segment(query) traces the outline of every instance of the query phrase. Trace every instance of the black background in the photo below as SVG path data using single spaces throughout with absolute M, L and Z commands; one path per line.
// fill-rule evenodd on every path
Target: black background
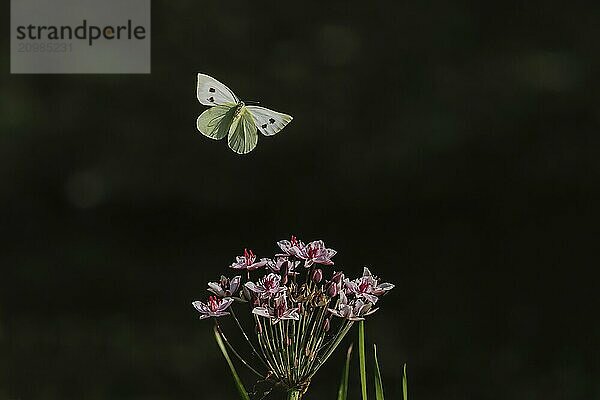
M 152 75 L 9 75 L 8 35 L 3 36 L 0 112 L 0 399 L 233 399 L 237 396 L 225 364 L 211 336 L 211 323 L 198 321 L 189 301 L 205 297 L 206 281 L 216 278 L 245 246 L 262 256 L 273 255 L 276 241 L 295 234 L 306 240 L 321 238 L 338 251 L 337 266 L 356 276 L 365 264 L 396 287 L 367 325 L 368 341 L 377 343 L 388 396 L 399 399 L 401 364 L 408 363 L 411 399 L 591 399 L 600 397 L 597 286 L 598 201 L 600 193 L 598 72 L 599 5 L 545 1 L 450 2 L 421 0 L 364 2 L 282 2 L 155 1 L 152 6 Z M 195 131 L 195 118 L 204 109 L 195 98 L 195 77 L 200 70 L 224 82 L 240 96 L 293 115 L 295 120 L 275 138 L 260 137 L 255 152 L 238 157 L 223 142 L 213 142 Z M 342 348 L 312 383 L 309 399 L 334 399 L 341 366 Z M 352 397 L 359 398 L 357 376 L 353 376 Z

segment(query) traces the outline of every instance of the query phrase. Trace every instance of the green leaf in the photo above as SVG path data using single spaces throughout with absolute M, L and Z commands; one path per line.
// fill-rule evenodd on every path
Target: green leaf
M 379 400 L 384 400 L 383 384 L 382 381 L 379 365 L 377 357 L 377 348 L 375 344 L 374 346 L 374 350 L 375 370 L 375 385 L 376 399 Z
M 348 348 L 347 355 L 345 365 L 343 372 L 342 377 L 338 391 L 338 395 L 337 400 L 346 400 L 347 396 L 349 376 L 349 369 L 351 357 L 352 350 L 353 346 L 352 345 Z
M 402 380 L 403 396 L 403 400 L 408 400 L 407 389 L 407 383 L 406 366 L 406 362 L 403 367 L 403 376 Z
M 367 382 L 366 371 L 365 348 L 365 334 L 364 321 L 359 321 L 359 359 L 360 373 L 362 396 L 362 400 L 367 400 Z
M 225 346 L 216 327 L 214 327 L 214 333 L 216 341 L 220 349 L 228 364 L 234 379 L 236 387 L 239 393 L 242 400 L 250 400 L 249 396 L 239 377 L 233 364 L 229 356 Z

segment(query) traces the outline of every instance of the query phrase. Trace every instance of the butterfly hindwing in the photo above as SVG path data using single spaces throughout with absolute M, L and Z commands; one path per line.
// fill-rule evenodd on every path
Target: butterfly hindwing
M 246 107 L 242 107 L 239 115 L 233 122 L 229 130 L 228 141 L 229 147 L 235 152 L 239 154 L 247 154 L 255 148 L 258 140 L 257 128 L 254 119 Z
M 197 79 L 197 97 L 200 103 L 204 105 L 212 106 L 230 103 L 238 104 L 239 100 L 235 94 L 225 85 L 213 78 L 207 75 L 199 73 Z
M 210 108 L 202 113 L 197 120 L 197 129 L 204 135 L 215 140 L 219 140 L 225 137 L 229 132 L 229 130 L 233 121 L 236 105 L 232 103 L 227 103 Z
M 259 106 L 247 106 L 248 111 L 251 113 L 256 123 L 257 128 L 266 136 L 270 136 L 274 135 L 283 129 L 293 118 L 289 115 L 281 113 Z

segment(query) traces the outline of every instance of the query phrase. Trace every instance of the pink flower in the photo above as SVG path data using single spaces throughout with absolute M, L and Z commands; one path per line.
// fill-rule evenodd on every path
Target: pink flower
M 300 265 L 300 261 L 293 261 L 289 260 L 289 256 L 280 254 L 275 256 L 274 260 L 269 260 L 266 266 L 273 272 L 277 272 L 283 275 L 287 274 L 288 275 L 298 274 L 294 272 L 299 263 Z
M 286 290 L 286 287 L 281 285 L 281 276 L 275 273 L 271 273 L 259 280 L 257 285 L 253 282 L 247 282 L 245 285 L 249 290 L 265 297 L 270 297 L 274 295 L 282 292 Z
M 370 315 L 377 311 L 377 308 L 372 308 L 373 304 L 369 302 L 365 302 L 361 299 L 357 298 L 350 302 L 344 293 L 345 292 L 340 292 L 340 298 L 335 309 L 328 309 L 333 315 L 353 321 L 357 321 L 364 320 L 366 316 Z
M 214 296 L 210 296 L 206 304 L 200 301 L 195 301 L 191 303 L 200 314 L 200 319 L 203 319 L 211 317 L 218 317 L 226 315 L 229 315 L 229 312 L 224 311 L 232 304 L 234 300 L 230 298 L 221 299 Z
M 376 304 L 378 300 L 378 296 L 382 296 L 388 291 L 394 288 L 395 285 L 388 283 L 379 283 L 380 280 L 375 276 L 373 276 L 368 268 L 364 267 L 363 276 L 353 281 L 345 280 L 345 285 L 348 292 L 355 294 L 359 298 L 363 298 L 373 304 Z
M 297 308 L 288 308 L 286 299 L 284 295 L 282 295 L 275 300 L 275 306 L 273 307 L 268 306 L 255 307 L 252 311 L 254 314 L 270 319 L 272 324 L 276 324 L 278 322 L 282 320 L 299 320 L 300 317 Z
M 241 276 L 236 276 L 230 280 L 230 279 L 222 275 L 219 282 L 208 282 L 208 290 L 217 296 L 222 298 L 234 296 L 237 292 L 240 286 Z
M 256 257 L 252 251 L 245 248 L 243 256 L 237 256 L 235 262 L 230 265 L 230 268 L 237 269 L 242 269 L 246 270 L 251 271 L 255 270 L 264 266 L 269 262 L 269 259 L 263 257 L 260 261 L 256 262 Z
M 313 263 L 325 265 L 332 265 L 335 263 L 330 259 L 337 253 L 335 250 L 326 248 L 324 242 L 321 240 L 311 242 L 306 246 L 298 251 L 297 257 L 301 259 L 305 260 L 305 267 L 310 268 Z
M 305 260 L 305 267 L 310 268 L 313 263 L 328 265 L 333 265 L 334 263 L 331 259 L 336 253 L 336 251 L 331 249 L 327 249 L 322 240 L 314 241 L 306 245 L 294 236 L 292 235 L 291 240 L 283 240 L 278 242 L 278 245 L 283 252 L 288 256 L 293 256 L 303 260 Z
M 292 235 L 290 240 L 282 240 L 277 243 L 280 248 L 286 255 L 291 256 L 295 256 L 297 257 L 299 253 L 303 251 L 306 246 L 303 242 Z

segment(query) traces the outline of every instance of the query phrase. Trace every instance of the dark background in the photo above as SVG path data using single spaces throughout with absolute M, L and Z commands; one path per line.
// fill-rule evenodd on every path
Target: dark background
M 389 398 L 399 398 L 401 365 L 408 362 L 411 399 L 591 399 L 600 397 L 599 336 L 596 271 L 600 190 L 598 78 L 600 6 L 573 2 L 453 2 L 420 0 L 373 2 L 278 2 L 153 1 L 152 75 L 9 75 L 8 35 L 2 36 L 0 123 L 0 398 L 17 400 L 66 399 L 236 399 L 229 372 L 211 336 L 211 323 L 198 321 L 189 301 L 205 297 L 205 281 L 216 278 L 245 246 L 264 257 L 275 253 L 275 241 L 295 234 L 307 240 L 321 238 L 338 251 L 337 266 L 357 275 L 365 264 L 396 287 L 367 325 L 368 341 L 377 343 Z M 242 97 L 294 115 L 294 121 L 275 138 L 260 137 L 257 149 L 247 156 L 236 156 L 224 143 L 205 138 L 194 129 L 197 115 L 204 109 L 195 98 L 195 77 L 199 70 L 217 77 Z M 335 399 L 343 348 L 311 385 L 310 399 Z M 358 399 L 360 390 L 354 377 L 351 395 Z M 8 3 L 4 19 L 8 31 Z

